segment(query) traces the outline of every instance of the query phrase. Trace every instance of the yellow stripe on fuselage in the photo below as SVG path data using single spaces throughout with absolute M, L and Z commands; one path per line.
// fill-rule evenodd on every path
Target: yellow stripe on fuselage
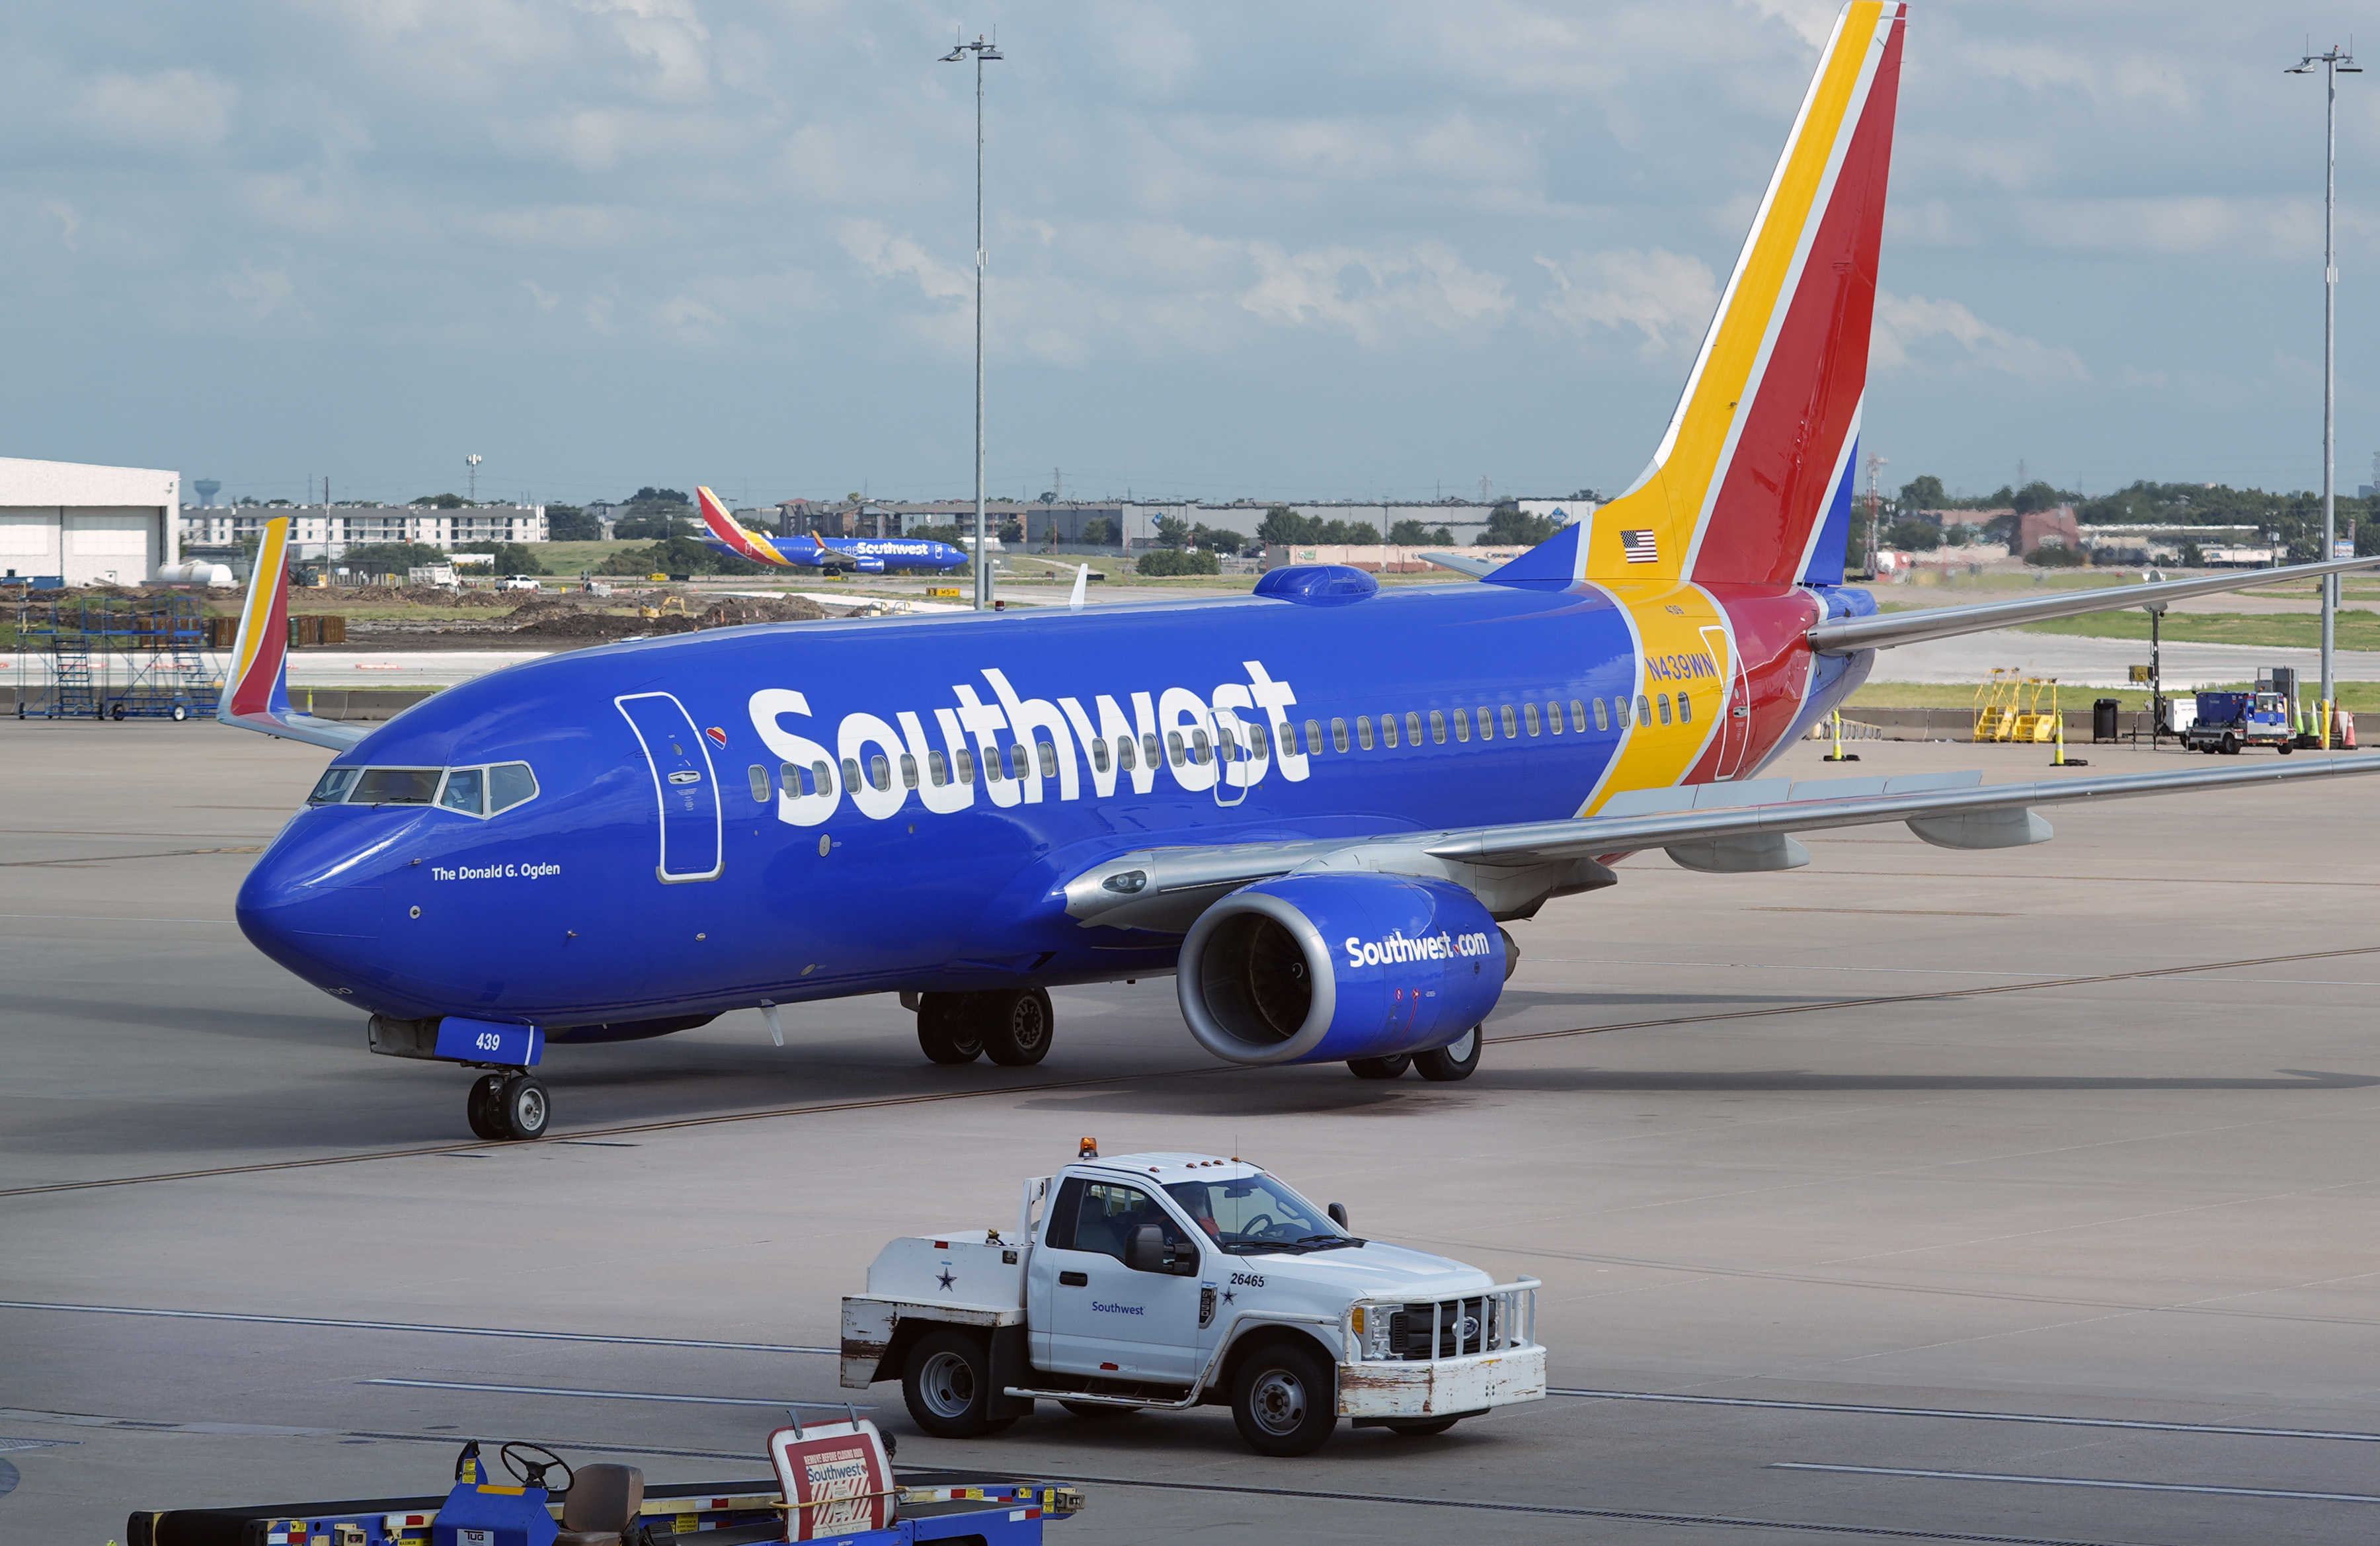
M 1876 46 L 1881 0 L 1857 0 L 1846 8 L 1794 139 L 1775 177 L 1767 207 L 1739 262 L 1736 275 L 1656 467 L 1644 483 L 1595 512 L 1584 573 L 1616 579 L 1633 575 L 1680 576 L 1739 416 L 1749 412 L 1757 383 L 1753 375 L 1792 271 L 1805 229 L 1822 213 L 1815 205 L 1870 54 Z M 1658 559 L 1651 565 L 1626 563 L 1620 534 L 1626 530 L 1652 530 L 1658 536 Z
M 1698 761 L 1724 722 L 1732 671 L 1730 634 L 1716 601 L 1702 588 L 1674 580 L 1601 581 L 1598 588 L 1611 595 L 1629 623 L 1635 643 L 1632 724 L 1602 782 L 1576 814 L 1588 816 L 1622 790 L 1669 787 L 1679 784 Z M 1664 693 L 1670 699 L 1670 723 L 1663 724 L 1658 700 Z M 1653 706 L 1648 719 L 1635 714 L 1639 700 Z M 1682 694 L 1692 718 L 1681 718 L 1678 704 Z

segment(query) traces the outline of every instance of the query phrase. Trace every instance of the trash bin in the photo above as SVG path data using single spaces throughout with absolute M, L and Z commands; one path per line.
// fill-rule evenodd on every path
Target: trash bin
M 2093 737 L 2095 742 L 2114 742 L 2119 738 L 2119 700 L 2110 698 L 2102 698 L 2095 701 L 2093 711 Z

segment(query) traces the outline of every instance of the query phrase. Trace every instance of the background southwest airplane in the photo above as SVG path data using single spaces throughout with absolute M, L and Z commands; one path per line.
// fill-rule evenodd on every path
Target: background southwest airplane
M 1190 1032 L 1217 1057 L 1249 1065 L 1343 1061 L 1361 1077 L 1465 1077 L 1514 956 L 1504 925 L 1561 897 L 1615 884 L 1614 858 L 1655 846 L 1695 870 L 1772 870 L 1806 861 L 1793 832 L 1896 821 L 1946 848 L 2003 848 L 2049 838 L 2038 805 L 2380 771 L 2362 758 L 1985 787 L 1978 774 L 1787 783 L 1757 773 L 1865 677 L 1876 650 L 1919 639 L 2367 566 L 2376 558 L 1885 615 L 1842 573 L 1902 35 L 1901 6 L 1853 0 L 1839 21 L 1668 431 L 1635 486 L 1539 548 L 1474 580 L 1387 590 L 1350 568 L 1275 569 L 1246 598 L 727 629 L 575 651 L 477 678 L 369 731 L 293 713 L 283 683 L 285 521 L 261 550 L 223 721 L 338 749 L 308 803 L 255 865 L 237 901 L 241 928 L 274 961 L 369 1016 L 373 1050 L 477 1066 L 468 1114 L 482 1136 L 537 1137 L 551 1108 L 533 1069 L 546 1046 L 662 1035 L 744 1008 L 898 992 L 931 1059 L 1036 1063 L 1051 1046 L 1050 986 L 1173 973 Z
M 744 528 L 708 487 L 698 487 L 698 498 L 709 535 L 704 540 L 709 546 L 723 554 L 773 567 L 798 567 L 881 573 L 889 567 L 947 569 L 967 564 L 969 555 L 961 549 L 939 542 L 904 538 L 821 539 L 815 536 L 775 538 Z

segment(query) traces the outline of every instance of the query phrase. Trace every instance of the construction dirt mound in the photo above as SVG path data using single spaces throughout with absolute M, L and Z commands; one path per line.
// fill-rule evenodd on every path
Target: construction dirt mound
M 702 627 L 730 627 L 755 624 L 819 620 L 832 615 L 821 604 L 803 597 L 771 598 L 735 596 L 721 598 L 711 603 L 698 616 Z
M 699 626 L 695 620 L 672 612 L 657 619 L 643 619 L 631 615 L 572 609 L 559 609 L 543 613 L 512 631 L 517 638 L 597 640 L 696 631 Z

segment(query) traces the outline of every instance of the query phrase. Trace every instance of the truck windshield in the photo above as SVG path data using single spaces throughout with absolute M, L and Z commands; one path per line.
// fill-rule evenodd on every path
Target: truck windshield
M 1362 1244 L 1339 1228 L 1329 1216 L 1270 1176 L 1259 1175 L 1173 1183 L 1164 1189 L 1223 1251 L 1242 1255 L 1333 1248 Z

